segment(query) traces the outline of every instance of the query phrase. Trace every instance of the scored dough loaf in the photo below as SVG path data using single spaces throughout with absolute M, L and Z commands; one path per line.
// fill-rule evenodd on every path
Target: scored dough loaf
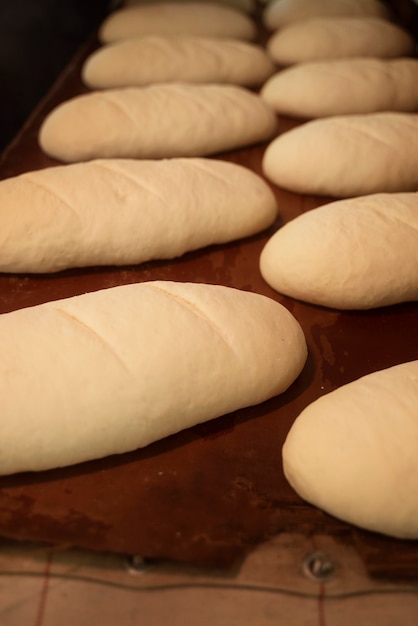
M 248 13 L 254 13 L 256 9 L 256 0 L 211 0 L 212 3 L 229 6 L 239 10 L 244 11 Z M 163 0 L 125 0 L 122 6 L 134 6 L 147 4 L 152 3 L 157 4 Z M 182 3 L 189 2 L 195 3 L 197 0 L 182 0 Z
M 305 363 L 307 352 L 303 331 L 291 313 L 276 301 L 261 295 L 217 285 L 157 281 L 115 287 L 0 315 L 0 393 L 1 431 L 0 474 L 49 469 L 133 450 L 186 428 L 244 407 L 257 404 L 286 390 L 300 373 Z
M 63 165 L 23 174 L 0 182 L 0 272 L 50 272 L 72 267 L 141 263 L 153 259 L 175 258 L 187 251 L 248 236 L 268 227 L 277 216 L 277 204 L 271 189 L 262 178 L 243 166 L 211 159 L 150 160 L 105 159 L 76 164 Z
M 103 43 L 109 43 L 119 40 L 153 34 L 164 35 L 177 35 L 182 34 L 215 37 L 223 37 L 247 40 L 254 40 L 257 33 L 257 28 L 252 18 L 243 12 L 234 8 L 210 2 L 188 2 L 184 3 L 168 2 L 159 2 L 155 4 L 149 4 L 123 7 L 110 13 L 100 26 L 98 34 L 99 40 Z
M 413 36 L 397 24 L 378 18 L 364 18 L 312 18 L 292 23 L 271 35 L 266 44 L 268 52 L 272 58 L 278 65 L 285 66 L 312 61 L 350 57 L 368 57 L 387 58 L 414 55 L 415 45 Z
M 376 0 L 272 0 L 264 10 L 262 17 L 266 27 L 272 30 L 279 29 L 286 25 L 295 21 L 316 17 L 361 17 L 372 16 L 384 18 L 389 18 L 389 10 L 381 1 Z
M 260 92 L 261 97 L 279 114 L 305 119 L 337 115 L 369 113 L 381 111 L 396 111 L 413 112 L 418 110 L 418 59 L 408 58 L 386 59 L 364 58 L 352 58 L 302 63 L 286 68 L 270 77 L 263 86 Z
M 277 231 L 269 240 L 262 251 L 260 258 L 261 274 L 268 284 L 278 291 L 289 296 L 315 304 L 340 309 L 364 309 L 418 300 L 418 193 L 377 194 L 333 202 L 311 210 L 293 219 Z
M 418 457 L 417 450 L 418 430 L 418 361 L 411 361 L 374 372 L 345 385 L 319 398 L 304 409 L 292 426 L 283 447 L 283 466 L 286 477 L 300 497 L 340 519 L 369 530 L 404 539 L 418 539 Z
M 262 46 L 238 40 L 187 36 L 145 36 L 140 38 L 120 41 L 103 46 L 91 54 L 86 60 L 82 68 L 82 79 L 87 86 L 94 89 L 127 87 L 174 81 L 204 83 L 228 83 L 251 87 L 262 84 L 275 70 L 274 64 Z
M 98 158 L 151 158 L 205 156 L 268 140 L 276 133 L 277 117 L 268 105 L 262 101 L 259 95 L 241 87 L 229 85 L 206 84 L 167 83 L 143 87 L 95 91 L 75 97 L 60 104 L 45 118 L 39 133 L 39 145 L 47 155 L 65 162 L 80 161 Z
M 268 179 L 279 186 L 298 193 L 345 197 L 381 192 L 391 192 L 414 191 L 418 189 L 418 113 L 380 112 L 360 115 L 337 116 L 309 121 L 280 135 L 269 144 L 263 156 L 263 172 Z

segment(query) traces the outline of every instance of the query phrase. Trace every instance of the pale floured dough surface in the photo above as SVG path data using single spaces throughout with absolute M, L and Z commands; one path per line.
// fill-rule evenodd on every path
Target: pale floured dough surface
M 418 361 L 412 361 L 372 373 L 323 396 L 304 409 L 291 428 L 283 448 L 284 471 L 291 485 L 302 498 L 343 520 L 363 528 L 396 537 L 410 539 L 418 539 L 418 459 L 416 443 L 418 439 Z
M 415 49 L 413 36 L 398 25 L 382 19 L 381 18 L 312 18 L 291 23 L 271 35 L 267 43 L 267 50 L 276 63 L 284 66 L 318 60 L 365 56 L 369 57 L 388 58 L 412 55 Z
M 248 236 L 265 228 L 273 222 L 277 213 L 276 199 L 266 182 L 247 168 L 220 160 L 192 158 L 154 161 L 110 159 L 58 166 L 23 174 L 0 182 L 0 272 L 51 272 L 73 267 L 132 264 L 151 260 L 177 257 L 187 251 Z
M 276 290 L 292 297 L 319 305 L 341 309 L 368 309 L 408 301 L 418 300 L 418 193 L 402 193 L 398 194 L 378 194 L 337 201 L 309 211 L 288 222 L 273 235 L 263 249 L 260 259 L 260 269 L 265 280 Z
M 293 22 L 314 17 L 363 17 L 370 16 L 386 18 L 390 15 L 388 9 L 380 0 L 272 0 L 264 10 L 263 15 L 263 21 L 266 26 L 272 30 L 281 28 Z
M 86 60 L 82 69 L 82 77 L 85 84 L 94 89 L 127 87 L 174 81 L 202 83 L 226 83 L 247 86 L 257 86 L 264 82 L 275 70 L 274 64 L 264 49 L 260 46 L 239 40 L 186 36 L 146 36 L 138 38 L 120 41 L 103 46 L 91 54 Z
M 110 13 L 101 25 L 98 35 L 101 43 L 108 43 L 122 39 L 153 34 L 164 35 L 176 35 L 183 34 L 216 37 L 222 37 L 252 40 L 256 37 L 257 29 L 254 21 L 246 13 L 231 7 L 209 2 L 160 2 L 158 3 L 123 7 Z
M 247 13 L 253 13 L 256 8 L 256 0 L 211 0 L 212 3 L 229 6 L 236 9 L 243 11 Z M 122 6 L 132 6 L 148 4 L 157 4 L 161 2 L 161 0 L 125 0 Z M 196 0 L 182 0 L 182 3 L 189 2 L 195 3 Z
M 62 466 L 136 449 L 180 430 L 249 405 L 257 404 L 286 390 L 299 374 L 306 360 L 306 345 L 302 330 L 293 316 L 281 304 L 263 296 L 222 286 L 158 281 L 112 288 L 0 315 L 0 391 L 1 431 L 0 474 Z
M 95 91 L 75 97 L 57 106 L 45 119 L 39 133 L 39 145 L 46 154 L 64 162 L 82 161 L 98 158 L 151 158 L 204 156 L 234 149 L 269 139 L 274 135 L 277 125 L 276 116 L 270 107 L 257 94 L 239 86 L 210 84 L 198 85 L 182 83 L 168 83 L 144 87 Z
M 299 118 L 312 118 L 339 115 L 369 113 L 381 111 L 398 111 L 413 112 L 418 110 L 418 60 L 413 58 L 383 59 L 365 57 L 302 63 L 288 67 L 270 77 L 261 89 L 261 97 L 279 113 Z
M 263 156 L 263 170 L 265 175 L 277 185 L 298 193 L 346 197 L 381 192 L 415 191 L 418 187 L 418 114 L 381 112 L 362 115 L 337 116 L 309 121 L 280 135 L 269 144 Z

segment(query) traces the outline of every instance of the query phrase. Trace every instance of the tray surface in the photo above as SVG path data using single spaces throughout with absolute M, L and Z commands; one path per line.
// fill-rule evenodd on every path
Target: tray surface
M 226 568 L 257 544 L 283 532 L 326 533 L 358 548 L 371 575 L 389 577 L 418 577 L 418 542 L 396 540 L 363 531 L 337 520 L 301 501 L 286 482 L 281 468 L 281 448 L 291 424 L 304 407 L 319 396 L 366 373 L 418 358 L 418 303 L 410 303 L 364 312 L 342 312 L 306 304 L 277 294 L 263 281 L 258 268 L 258 256 L 269 237 L 281 224 L 331 199 L 292 194 L 273 186 L 279 205 L 279 219 L 269 230 L 245 240 L 199 250 L 172 261 L 154 261 L 139 266 L 78 269 L 47 275 L 0 275 L 0 313 L 107 287 L 153 279 L 217 283 L 264 294 L 284 304 L 303 326 L 310 353 L 303 373 L 287 392 L 260 405 L 244 409 L 184 431 L 135 452 L 57 470 L 0 477 L 0 534 L 6 537 L 180 561 Z M 86 90 L 79 78 L 82 61 L 98 42 L 87 43 L 3 155 L 0 165 L 0 179 L 59 163 L 40 152 L 36 138 L 44 116 L 58 103 Z M 261 161 L 266 143 L 218 156 L 244 165 L 261 175 Z M 279 118 L 279 133 L 298 123 L 294 120 Z

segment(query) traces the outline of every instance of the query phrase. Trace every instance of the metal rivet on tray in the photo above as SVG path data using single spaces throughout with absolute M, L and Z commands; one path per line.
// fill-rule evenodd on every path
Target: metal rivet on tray
M 331 558 L 326 554 L 320 551 L 316 551 L 307 555 L 304 559 L 302 565 L 303 573 L 309 578 L 317 582 L 327 582 L 335 575 L 335 565 Z
M 148 564 L 145 558 L 139 555 L 128 555 L 125 559 L 124 564 L 125 562 L 125 568 L 128 572 L 133 573 L 141 573 L 147 569 Z

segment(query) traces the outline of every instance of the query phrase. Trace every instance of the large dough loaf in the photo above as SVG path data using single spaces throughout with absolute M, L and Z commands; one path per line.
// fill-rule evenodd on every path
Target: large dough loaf
M 399 538 L 418 539 L 418 456 L 417 452 L 418 430 L 418 361 L 411 361 L 366 375 L 321 397 L 305 408 L 293 424 L 283 447 L 283 463 L 285 474 L 291 485 L 302 498 L 335 516 L 360 527 Z
M 303 332 L 294 317 L 280 303 L 261 295 L 216 285 L 167 282 L 151 282 L 116 287 L 20 310 L 0 316 L 0 403 L 1 423 L 0 474 L 57 467 L 133 450 L 196 424 L 263 401 L 286 390 L 300 373 L 306 358 L 306 346 Z
M 418 110 L 418 59 L 408 58 L 387 59 L 365 58 L 351 58 L 303 63 L 286 68 L 270 77 L 264 84 L 260 93 L 262 98 L 279 113 L 293 117 L 305 119 L 338 115 L 369 113 L 381 111 L 396 111 L 413 112 Z
M 292 23 L 272 34 L 267 43 L 267 49 L 273 60 L 279 65 L 286 66 L 310 61 L 343 58 L 348 57 L 370 57 L 387 58 L 414 55 L 415 45 L 413 36 L 398 25 L 379 18 L 366 17 L 364 18 L 312 18 Z
M 371 16 L 385 18 L 389 18 L 389 11 L 386 5 L 379 0 L 272 0 L 264 10 L 262 15 L 264 24 L 271 30 L 276 30 L 296 21 L 319 17 L 362 17 Z
M 248 236 L 269 226 L 276 217 L 277 207 L 274 195 L 265 181 L 250 170 L 237 164 L 209 159 L 191 158 L 153 161 L 141 160 L 106 159 L 76 164 L 63 165 L 23 174 L 0 182 L 0 272 L 51 272 L 71 267 L 141 263 L 148 260 L 178 257 L 187 251 Z
M 110 13 L 99 29 L 99 40 L 103 43 L 108 43 L 119 40 L 153 34 L 164 35 L 177 35 L 181 34 L 233 38 L 248 40 L 255 39 L 257 32 L 255 22 L 246 14 L 241 11 L 231 7 L 209 2 L 157 2 L 159 3 L 123 7 Z
M 210 0 L 211 3 L 229 6 L 235 9 L 243 11 L 247 13 L 254 13 L 256 9 L 256 0 Z M 122 6 L 134 6 L 148 4 L 159 4 L 163 0 L 125 0 Z M 190 2 L 195 3 L 197 0 L 182 0 L 182 3 Z
M 95 91 L 75 97 L 57 106 L 45 119 L 39 134 L 40 147 L 48 155 L 65 162 L 81 161 L 99 158 L 151 158 L 204 156 L 238 148 L 269 139 L 276 133 L 277 119 L 273 111 L 258 95 L 242 87 L 212 84 L 198 85 L 182 83 L 167 83 L 144 87 Z
M 381 192 L 391 192 L 414 191 L 418 189 L 418 114 L 393 112 L 380 112 L 360 115 L 337 116 L 309 121 L 282 134 L 271 142 L 264 153 L 262 166 L 265 175 L 277 185 L 298 193 L 346 197 Z
M 407 301 L 418 300 L 418 193 L 401 193 L 397 194 L 378 194 L 338 201 L 324 205 L 303 214 L 288 222 L 273 235 L 263 249 L 260 259 L 260 269 L 265 280 L 277 291 L 298 299 L 324 306 L 342 309 L 368 309 Z
M 274 64 L 266 52 L 261 46 L 238 40 L 185 36 L 145 36 L 140 38 L 120 41 L 103 46 L 91 54 L 86 60 L 82 68 L 82 77 L 85 84 L 94 89 L 127 87 L 174 81 L 204 83 L 228 83 L 252 87 L 259 85 L 272 75 L 275 69 Z

